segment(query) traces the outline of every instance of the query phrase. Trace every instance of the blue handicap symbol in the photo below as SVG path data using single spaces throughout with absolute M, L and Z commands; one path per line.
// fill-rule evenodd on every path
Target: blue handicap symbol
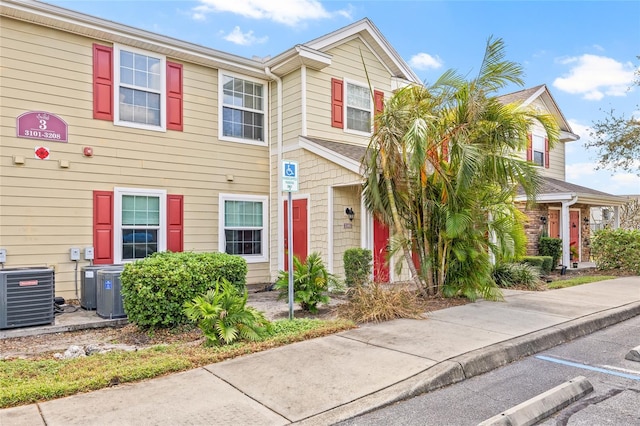
M 287 176 L 291 177 L 296 176 L 295 165 L 296 164 L 290 163 L 286 163 L 285 170 L 285 176 Z

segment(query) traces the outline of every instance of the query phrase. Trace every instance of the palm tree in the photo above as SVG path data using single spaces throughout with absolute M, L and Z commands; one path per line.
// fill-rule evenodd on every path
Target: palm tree
M 509 84 L 522 85 L 522 67 L 504 59 L 504 42 L 489 39 L 478 75 L 469 81 L 449 70 L 431 86 L 409 86 L 394 94 L 376 118 L 376 127 L 363 162 L 365 173 L 363 195 L 368 208 L 395 230 L 391 251 L 402 251 L 416 285 L 425 286 L 429 294 L 464 295 L 473 299 L 479 294 L 493 299 L 500 295 L 490 277 L 489 249 L 503 249 L 513 245 L 511 234 L 516 223 L 512 199 L 516 185 L 521 185 L 532 200 L 539 181 L 534 165 L 518 158 L 515 153 L 526 148 L 528 130 L 536 120 L 546 129 L 551 147 L 557 139 L 558 131 L 552 118 L 513 104 L 502 105 L 494 94 Z M 418 269 L 411 260 L 411 252 L 416 253 L 420 260 Z M 495 242 L 490 241 L 489 235 L 496 235 Z

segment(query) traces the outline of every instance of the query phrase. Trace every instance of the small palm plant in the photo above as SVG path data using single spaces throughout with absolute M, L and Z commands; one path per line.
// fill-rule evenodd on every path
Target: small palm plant
M 260 340 L 271 332 L 271 324 L 265 317 L 263 313 L 252 307 L 246 306 L 248 295 L 246 290 L 242 293 L 226 279 L 221 279 L 213 290 L 209 290 L 206 294 L 195 297 L 192 302 L 184 302 L 184 313 L 190 320 L 195 321 L 206 337 L 206 346 L 217 346 L 232 343 L 239 339 L 254 341 Z
M 294 301 L 299 304 L 304 311 L 315 313 L 319 312 L 317 306 L 319 303 L 328 304 L 329 300 L 327 293 L 329 289 L 338 286 L 337 278 L 328 272 L 318 252 L 314 252 L 309 255 L 303 264 L 297 257 L 294 257 L 294 276 L 293 280 L 294 292 Z M 280 271 L 275 287 L 280 293 L 278 298 L 288 300 L 288 287 L 289 273 L 286 271 Z

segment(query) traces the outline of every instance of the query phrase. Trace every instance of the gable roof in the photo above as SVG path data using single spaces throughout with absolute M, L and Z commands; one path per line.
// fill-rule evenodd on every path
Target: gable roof
M 390 70 L 394 77 L 404 79 L 416 83 L 421 83 L 419 78 L 377 28 L 369 18 L 364 18 L 358 21 L 332 32 L 310 41 L 304 44 L 310 48 L 322 51 L 326 51 L 349 40 L 354 37 L 359 37 L 364 43 L 368 45 L 371 49 Z
M 555 117 L 557 123 L 561 131 L 560 141 L 564 142 L 577 141 L 580 137 L 572 131 L 570 126 L 545 83 L 534 87 L 499 96 L 497 100 L 504 104 L 517 103 L 522 107 L 527 107 L 537 100 L 543 103 L 548 113 Z

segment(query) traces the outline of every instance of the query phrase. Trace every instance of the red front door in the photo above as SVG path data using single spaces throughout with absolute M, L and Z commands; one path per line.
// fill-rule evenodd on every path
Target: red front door
M 293 253 L 299 260 L 304 261 L 306 258 L 308 253 L 307 240 L 307 199 L 298 199 L 292 202 L 293 249 Z M 288 271 L 288 202 L 284 201 L 284 208 L 284 269 Z
M 575 246 L 579 251 L 579 230 L 580 228 L 579 211 L 569 211 L 569 222 L 570 230 L 569 234 L 570 238 L 570 246 Z
M 390 277 L 389 268 L 388 255 L 389 233 L 389 229 L 387 225 L 374 218 L 373 235 L 373 241 L 374 245 L 373 254 L 374 280 L 376 282 L 382 282 L 384 283 L 389 282 Z
M 560 238 L 560 229 L 559 222 L 560 224 L 559 216 L 560 210 L 549 210 L 548 216 L 549 224 L 549 237 L 554 238 Z

